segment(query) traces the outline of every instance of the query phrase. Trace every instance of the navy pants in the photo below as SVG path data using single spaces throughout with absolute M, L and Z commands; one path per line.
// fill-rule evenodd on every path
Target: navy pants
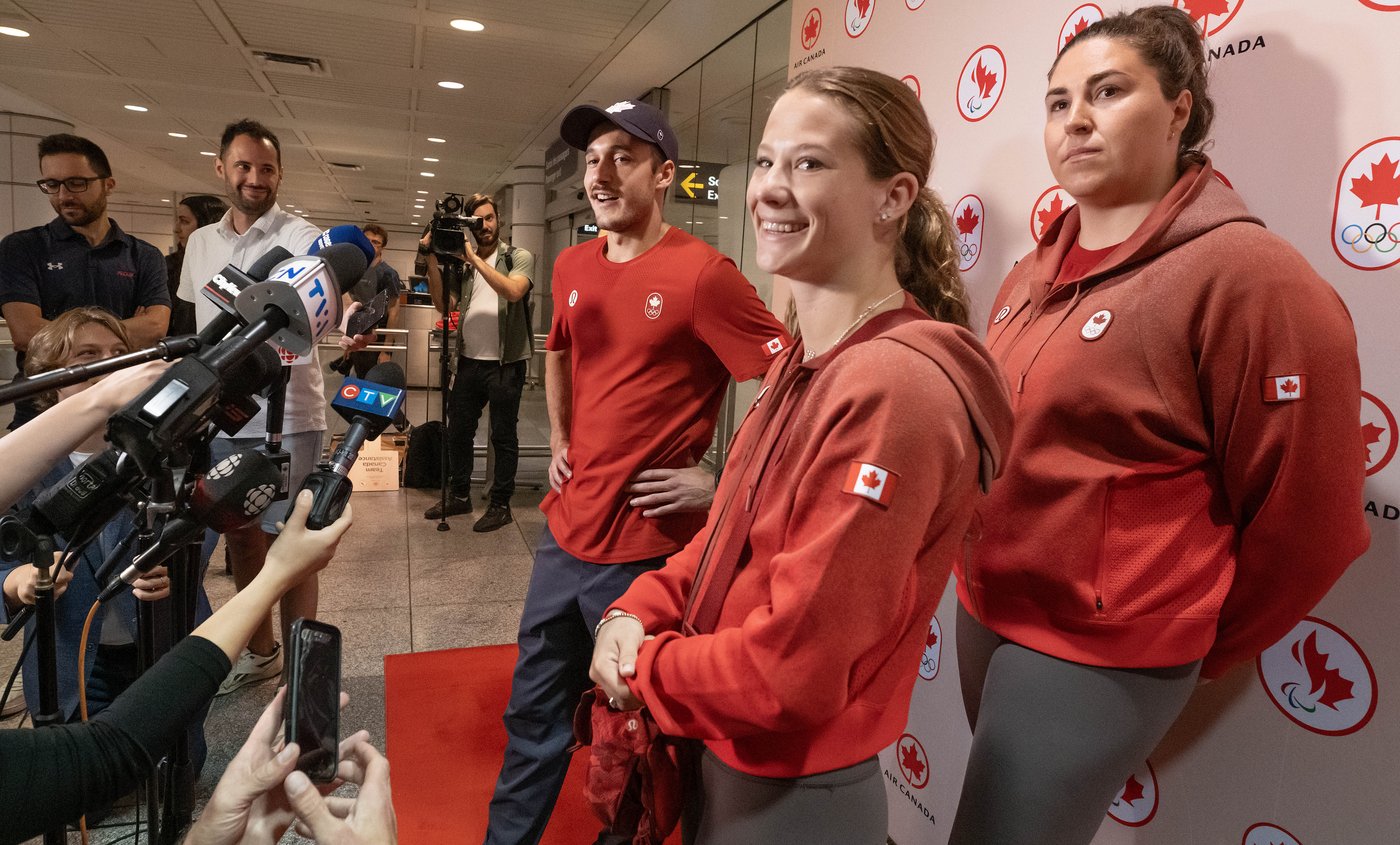
M 570 764 L 566 749 L 573 743 L 572 716 L 583 692 L 593 685 L 588 675 L 593 649 L 592 631 L 604 612 L 639 575 L 662 566 L 665 556 L 630 563 L 594 564 L 576 558 L 559 548 L 546 524 L 538 544 L 518 635 L 519 656 L 514 672 L 510 699 L 504 718 L 508 738 L 503 765 L 491 803 L 486 845 L 534 845 L 540 841 Z
M 470 477 L 474 460 L 474 438 L 483 409 L 489 405 L 491 446 L 495 453 L 494 474 L 488 493 L 490 503 L 508 505 L 514 492 L 519 450 L 517 433 L 519 410 L 528 362 L 522 361 L 502 365 L 497 361 L 480 360 L 460 357 L 452 386 L 449 410 L 448 431 L 451 486 L 454 497 L 467 498 L 470 494 Z

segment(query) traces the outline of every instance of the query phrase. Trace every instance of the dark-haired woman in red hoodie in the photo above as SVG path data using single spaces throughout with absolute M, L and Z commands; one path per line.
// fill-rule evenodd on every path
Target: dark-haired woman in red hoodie
M 761 268 L 790 278 L 801 341 L 775 359 L 754 406 L 738 431 L 706 527 L 661 569 L 639 577 L 602 619 L 591 674 L 622 708 L 645 705 L 665 733 L 705 740 L 699 789 L 704 805 L 695 832 L 697 845 L 885 845 L 887 831 L 884 789 L 876 754 L 902 733 L 929 621 L 962 546 L 979 490 L 995 473 L 999 452 L 1010 436 L 1010 411 L 1001 374 L 969 331 L 951 221 L 939 198 L 927 187 L 934 136 L 913 92 L 896 79 L 865 69 L 835 68 L 799 75 L 775 105 L 766 127 L 747 195 Z M 695 614 L 687 615 L 687 597 L 698 580 Z M 737 565 L 730 583 L 722 585 L 725 560 Z
M 960 671 L 973 742 L 952 844 L 1089 843 L 1116 792 L 1175 721 L 1197 683 L 1254 656 L 1291 630 L 1369 543 L 1361 507 L 1364 451 L 1359 432 L 1359 370 L 1352 321 L 1336 293 L 1290 245 L 1266 231 L 1200 153 L 1213 113 L 1200 34 L 1187 14 L 1167 6 L 1150 6 L 1094 24 L 1062 50 L 1050 72 L 1044 144 L 1053 175 L 1078 204 L 1049 226 L 1036 249 L 1012 271 L 994 303 L 986 342 L 1011 381 L 1017 428 L 1005 475 L 978 509 L 983 535 L 957 573 L 961 608 L 957 630 Z

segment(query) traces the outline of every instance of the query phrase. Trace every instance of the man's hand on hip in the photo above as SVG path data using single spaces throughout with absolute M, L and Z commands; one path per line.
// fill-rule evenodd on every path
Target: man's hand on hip
M 659 517 L 681 512 L 698 511 L 707 511 L 713 500 L 715 489 L 715 480 L 713 474 L 698 466 L 681 468 L 656 468 L 644 470 L 635 476 L 625 491 L 634 496 L 628 502 L 632 507 L 641 508 L 643 517 Z

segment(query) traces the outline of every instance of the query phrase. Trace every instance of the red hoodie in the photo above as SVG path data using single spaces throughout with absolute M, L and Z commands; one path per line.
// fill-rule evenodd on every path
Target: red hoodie
M 837 769 L 867 759 L 897 739 L 903 729 L 927 627 L 966 534 L 981 480 L 990 482 L 1010 433 L 1010 411 L 1001 374 L 971 332 L 929 319 L 907 296 L 905 308 L 879 315 L 832 352 L 802 364 L 800 346 L 775 362 L 751 411 L 738 431 L 705 528 L 662 569 L 639 577 L 614 606 L 639 615 L 655 638 L 642 646 L 633 687 L 667 734 L 703 738 L 716 755 L 737 770 L 767 777 L 795 777 Z M 724 601 L 714 633 L 685 637 L 676 632 L 702 550 L 711 539 L 720 549 L 738 520 L 722 514 L 752 507 L 754 516 L 737 575 Z M 792 435 L 779 447 L 767 448 L 789 426 Z
M 1211 678 L 1274 643 L 1311 609 L 1370 541 L 1361 506 L 1365 454 L 1359 428 L 1360 386 L 1355 334 L 1348 314 L 1337 294 L 1290 245 L 1268 232 L 1206 165 L 1189 169 L 1132 236 L 1081 279 L 1051 289 L 1062 259 L 1079 233 L 1079 211 L 1073 208 L 1047 230 L 1038 248 L 1012 270 L 994 304 L 986 343 L 1011 380 L 1017 425 L 1005 476 L 978 509 L 982 536 L 956 574 L 962 604 L 988 628 L 1020 644 L 1063 659 L 1099 666 L 1158 667 L 1205 659 L 1203 674 Z

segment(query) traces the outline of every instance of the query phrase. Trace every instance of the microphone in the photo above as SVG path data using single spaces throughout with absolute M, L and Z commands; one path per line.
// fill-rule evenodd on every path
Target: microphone
M 264 281 L 276 266 L 287 259 L 293 257 L 291 252 L 281 246 L 272 248 L 257 260 L 246 273 L 231 265 L 227 266 L 206 283 L 202 291 L 203 295 L 220 309 L 220 313 L 199 333 L 198 337 L 204 346 L 211 346 L 221 340 L 242 322 L 234 303 L 240 292 L 258 282 Z
M 383 362 L 371 369 L 364 380 L 346 378 L 331 406 L 351 423 L 344 437 L 329 461 L 308 476 L 301 489 L 312 490 L 314 498 L 307 520 L 307 527 L 320 530 L 336 520 L 343 511 L 353 489 L 348 476 L 364 443 L 379 436 L 398 415 L 404 402 L 406 379 L 403 369 L 393 362 Z
M 0 524 L 0 548 L 9 557 L 17 556 L 24 547 L 25 534 L 19 533 L 22 529 L 35 534 L 50 535 L 61 531 L 72 547 L 84 546 L 113 517 L 126 505 L 125 496 L 140 477 L 134 460 L 116 448 L 109 448 L 91 456 L 68 473 L 61 481 L 39 494 L 20 518 L 7 517 Z
M 214 465 L 205 476 L 196 481 L 190 498 L 188 514 L 172 519 L 166 523 L 156 542 L 139 554 L 123 572 L 110 581 L 99 596 L 99 603 L 114 597 L 143 574 L 163 563 L 179 550 L 199 538 L 206 526 L 223 533 L 245 526 L 265 511 L 275 496 L 279 481 L 279 470 L 257 449 L 246 449 L 231 455 Z
M 365 257 L 367 264 L 375 259 L 375 250 L 373 245 L 359 227 L 352 224 L 343 224 L 331 228 L 322 233 L 313 244 L 308 253 L 313 256 L 321 254 L 323 250 L 335 244 L 346 243 L 352 244 L 360 248 Z M 343 279 L 346 291 L 352 282 L 347 279 Z

